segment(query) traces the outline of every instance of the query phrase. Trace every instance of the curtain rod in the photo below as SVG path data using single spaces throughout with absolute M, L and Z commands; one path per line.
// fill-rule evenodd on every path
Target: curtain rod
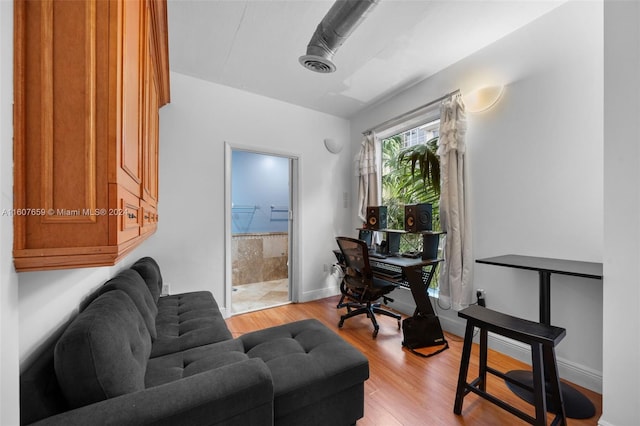
M 371 128 L 362 132 L 363 136 L 385 127 L 394 122 L 398 121 L 432 105 L 442 101 L 455 95 L 456 94 L 460 93 L 460 89 L 457 89 L 449 93 L 416 108 L 412 110 L 390 119 Z

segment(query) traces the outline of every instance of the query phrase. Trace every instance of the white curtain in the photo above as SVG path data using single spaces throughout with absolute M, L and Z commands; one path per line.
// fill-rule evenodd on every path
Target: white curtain
M 375 206 L 379 205 L 378 185 L 377 176 L 376 153 L 375 140 L 376 138 L 374 133 L 370 133 L 365 135 L 361 144 L 361 148 L 356 157 L 356 175 L 359 176 L 358 199 L 359 206 L 358 211 L 358 217 L 364 222 L 366 222 L 366 210 L 368 206 Z
M 444 261 L 441 265 L 439 280 L 439 296 L 442 301 L 449 304 L 454 310 L 461 310 L 472 302 L 472 278 L 471 233 L 467 198 L 465 188 L 466 179 L 465 158 L 466 113 L 462 98 L 459 94 L 444 102 L 441 107 L 440 130 L 437 153 L 440 157 L 441 169 L 440 217 L 442 229 L 446 234 L 444 241 Z

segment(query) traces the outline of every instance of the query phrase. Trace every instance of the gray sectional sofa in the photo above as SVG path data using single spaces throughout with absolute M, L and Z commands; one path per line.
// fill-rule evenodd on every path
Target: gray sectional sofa
M 160 296 L 162 281 L 159 265 L 151 258 L 147 257 L 139 260 L 103 285 L 92 300 L 33 364 L 24 369 L 21 375 L 21 423 L 49 425 L 273 425 L 351 425 L 364 415 L 364 383 L 369 374 L 368 361 L 363 354 L 317 320 L 308 319 L 252 332 L 233 338 L 211 293 L 206 291 Z

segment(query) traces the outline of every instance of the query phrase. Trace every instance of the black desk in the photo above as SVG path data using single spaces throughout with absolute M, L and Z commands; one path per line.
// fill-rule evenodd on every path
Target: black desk
M 550 308 L 551 304 L 550 295 L 551 274 L 559 274 L 589 278 L 596 279 L 602 279 L 602 263 L 597 263 L 576 261 L 548 258 L 514 255 L 505 255 L 481 259 L 477 259 L 476 262 L 486 264 L 537 271 L 539 274 L 539 306 L 540 316 L 539 321 L 544 324 L 551 325 L 550 318 Z
M 437 265 L 444 259 L 432 259 L 424 260 L 420 258 L 411 258 L 399 256 L 390 256 L 385 258 L 376 258 L 370 257 L 370 262 L 372 266 L 377 262 L 397 267 L 401 269 L 403 277 L 401 281 L 405 281 L 411 292 L 416 305 L 414 316 L 419 313 L 425 315 L 436 315 L 429 298 L 428 289 L 436 270 Z M 382 277 L 380 278 L 388 280 L 388 278 Z
M 551 274 L 560 274 L 601 280 L 603 276 L 601 263 L 586 262 L 548 258 L 517 255 L 504 255 L 476 260 L 477 263 L 537 271 L 539 275 L 539 321 L 544 324 L 551 325 L 550 315 L 551 309 Z M 595 413 L 595 407 L 583 394 L 571 387 L 563 384 L 562 389 L 565 408 L 567 417 L 580 419 L 593 417 Z M 512 371 L 507 374 L 519 380 L 533 383 L 529 377 L 531 373 L 527 371 Z M 511 390 L 522 398 L 530 402 L 532 401 L 532 394 L 516 386 L 512 386 L 507 382 Z

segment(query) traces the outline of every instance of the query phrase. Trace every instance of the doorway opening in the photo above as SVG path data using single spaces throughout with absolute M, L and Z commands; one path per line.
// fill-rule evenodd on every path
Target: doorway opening
M 293 214 L 295 179 L 297 175 L 297 158 L 289 156 L 228 145 L 225 159 L 227 180 L 226 212 L 227 294 L 227 307 L 230 315 L 278 306 L 292 301 L 293 264 L 291 260 L 295 239 L 292 223 Z

